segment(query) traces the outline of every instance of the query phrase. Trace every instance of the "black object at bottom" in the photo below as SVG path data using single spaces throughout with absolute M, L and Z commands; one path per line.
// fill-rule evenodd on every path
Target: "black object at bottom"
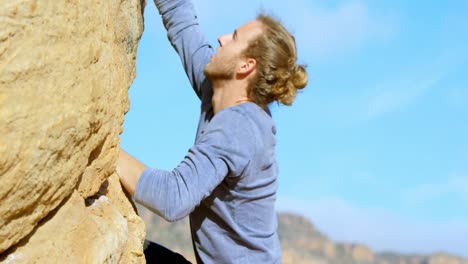
M 145 245 L 144 251 L 146 262 L 150 264 L 156 263 L 156 264 L 160 263 L 181 264 L 192 264 L 187 260 L 180 254 L 174 252 L 156 243 L 146 240 Z

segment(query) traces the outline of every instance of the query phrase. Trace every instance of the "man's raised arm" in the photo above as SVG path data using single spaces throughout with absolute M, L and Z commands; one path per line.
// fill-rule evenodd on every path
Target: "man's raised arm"
M 192 86 L 199 98 L 202 98 L 202 94 L 206 92 L 202 88 L 202 83 L 206 80 L 203 71 L 205 66 L 209 61 L 211 56 L 214 52 L 212 48 L 205 39 L 200 30 L 197 17 L 195 13 L 193 5 L 190 0 L 154 0 L 155 3 L 163 19 L 163 23 L 167 30 L 169 40 L 178 53 L 180 57 L 187 75 L 190 81 Z

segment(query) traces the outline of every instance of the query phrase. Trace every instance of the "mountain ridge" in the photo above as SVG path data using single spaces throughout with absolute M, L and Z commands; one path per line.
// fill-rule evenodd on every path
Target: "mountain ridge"
M 278 234 L 280 241 L 282 252 L 282 263 L 334 264 L 468 264 L 468 260 L 461 257 L 455 256 L 442 252 L 436 252 L 430 255 L 414 254 L 403 254 L 395 252 L 374 252 L 367 246 L 361 243 L 339 242 L 333 241 L 313 225 L 312 221 L 303 216 L 289 212 L 280 212 L 278 215 Z M 185 256 L 191 262 L 195 263 L 195 259 L 193 253 L 188 222 L 187 218 L 174 223 L 167 222 L 158 216 L 139 206 L 139 212 L 147 226 L 147 238 Z

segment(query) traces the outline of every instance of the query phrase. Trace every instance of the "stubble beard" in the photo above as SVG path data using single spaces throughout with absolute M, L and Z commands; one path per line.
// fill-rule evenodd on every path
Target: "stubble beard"
M 217 62 L 217 60 L 211 61 L 205 66 L 204 71 L 205 76 L 211 81 L 224 81 L 233 79 L 235 74 L 235 65 L 234 60 L 225 59 L 226 62 Z

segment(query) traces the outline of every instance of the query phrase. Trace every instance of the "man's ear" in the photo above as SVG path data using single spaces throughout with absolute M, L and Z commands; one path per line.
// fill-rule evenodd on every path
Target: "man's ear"
M 252 58 L 246 58 L 242 60 L 240 67 L 238 71 L 238 74 L 243 76 L 247 76 L 251 73 L 256 69 L 256 60 Z

